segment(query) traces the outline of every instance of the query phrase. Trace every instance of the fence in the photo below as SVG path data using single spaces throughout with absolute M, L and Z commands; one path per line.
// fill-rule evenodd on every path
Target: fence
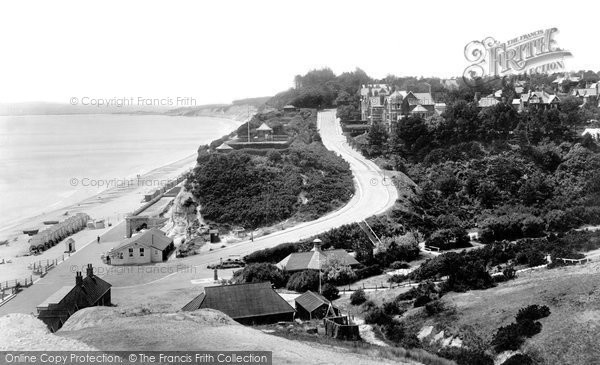
M 338 317 L 332 317 L 324 318 L 323 321 L 325 327 L 325 331 L 327 335 L 333 338 L 344 340 L 356 341 L 360 339 L 359 329 L 358 325 L 350 324 L 347 316 L 340 316 Z

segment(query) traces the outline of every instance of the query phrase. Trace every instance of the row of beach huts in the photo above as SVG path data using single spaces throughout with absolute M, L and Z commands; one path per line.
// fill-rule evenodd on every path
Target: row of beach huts
M 69 236 L 86 228 L 90 219 L 89 215 L 84 213 L 77 213 L 74 215 L 69 217 L 65 220 L 52 225 L 46 228 L 32 237 L 29 242 L 30 244 L 30 252 L 37 253 L 54 246 Z

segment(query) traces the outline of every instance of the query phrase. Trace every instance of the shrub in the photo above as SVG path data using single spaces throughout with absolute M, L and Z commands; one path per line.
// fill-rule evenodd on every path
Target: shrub
M 414 303 L 414 307 L 417 308 L 417 307 L 421 307 L 428 303 L 432 300 L 429 296 L 430 295 L 422 295 L 418 297 L 417 298 Z
M 308 290 L 314 291 L 318 290 L 319 284 L 319 273 L 314 270 L 305 270 L 300 272 L 294 273 L 288 280 L 286 288 L 292 290 L 299 292 L 305 292 Z
M 459 365 L 493 365 L 494 363 L 493 358 L 489 355 L 481 351 L 464 348 L 450 347 L 446 347 L 441 350 L 438 354 L 443 357 L 448 359 L 453 360 Z
M 244 269 L 236 271 L 232 280 L 236 283 L 249 283 L 264 282 L 268 281 L 276 287 L 280 287 L 284 286 L 286 282 L 284 273 L 278 268 L 275 265 L 267 263 L 259 263 L 255 264 L 247 265 Z
M 399 314 L 403 313 L 402 312 L 401 308 L 398 306 L 397 302 L 391 301 L 393 302 L 384 302 L 382 306 L 382 308 L 386 314 L 390 315 L 391 316 Z
M 372 300 L 367 300 L 367 301 L 363 303 L 362 308 L 363 312 L 368 312 L 378 307 L 377 306 Z
M 405 330 L 404 326 L 400 323 L 395 321 L 393 321 L 384 326 L 383 331 L 385 335 L 387 340 L 397 343 L 402 342 L 405 337 Z
M 528 355 L 524 354 L 515 354 L 502 363 L 502 365 L 533 365 L 534 363 L 533 361 Z
M 365 313 L 365 323 L 370 324 L 385 325 L 391 323 L 392 319 L 389 315 L 385 313 L 383 309 L 378 307 L 375 307 Z
M 438 314 L 446 310 L 445 304 L 441 301 L 439 300 L 435 300 L 430 302 L 425 305 L 425 309 L 428 315 L 432 316 L 433 315 Z
M 351 294 L 350 299 L 350 303 L 353 305 L 360 305 L 367 301 L 367 298 L 365 293 L 363 289 L 358 289 Z
M 507 326 L 501 327 L 497 330 L 496 334 L 494 335 L 491 343 L 494 348 L 497 352 L 502 352 L 508 350 L 518 350 L 524 341 L 523 337 L 520 334 L 520 327 L 517 323 L 512 323 Z
M 322 288 L 322 293 L 321 293 L 326 299 L 330 300 L 334 300 L 338 298 L 339 298 L 339 290 L 334 286 L 332 284 L 326 283 Z
M 409 279 L 409 276 L 406 275 L 396 274 L 395 275 L 389 276 L 387 280 L 388 282 L 393 283 L 400 283 L 405 281 Z
M 284 243 L 274 247 L 256 251 L 244 257 L 244 259 L 247 264 L 264 262 L 275 263 L 279 262 L 290 254 L 298 251 L 298 245 L 295 243 Z
M 549 307 L 545 306 L 531 305 L 520 309 L 516 316 L 516 322 L 522 322 L 528 320 L 534 321 L 543 318 L 548 317 L 551 313 Z
M 355 280 L 356 276 L 353 270 L 349 266 L 344 264 L 339 258 L 332 256 L 327 258 L 323 266 L 323 274 L 326 281 L 339 285 L 347 284 Z
M 531 337 L 541 332 L 542 326 L 540 322 L 535 322 L 531 320 L 528 319 L 517 323 L 519 327 L 519 331 L 520 335 L 527 337 Z
M 377 264 L 375 264 L 361 269 L 355 270 L 355 279 L 358 280 L 364 279 L 370 277 L 382 274 L 382 272 L 381 267 Z

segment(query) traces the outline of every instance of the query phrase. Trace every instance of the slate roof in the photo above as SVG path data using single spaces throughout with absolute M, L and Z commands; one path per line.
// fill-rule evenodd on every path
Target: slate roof
M 307 291 L 295 299 L 295 303 L 305 309 L 309 312 L 312 312 L 317 309 L 323 305 L 329 305 L 331 301 L 329 301 L 321 295 L 317 293 L 311 291 Z
M 493 97 L 484 97 L 479 100 L 478 105 L 483 108 L 490 107 L 497 105 L 499 102 L 498 100 Z
M 327 251 L 315 250 L 307 252 L 293 253 L 289 255 L 278 263 L 277 266 L 286 271 L 295 271 L 311 269 L 319 270 L 326 261 L 328 257 L 335 257 L 346 265 L 352 266 L 360 264 L 355 258 L 342 249 L 338 249 L 336 250 L 329 250 Z
M 295 312 L 294 308 L 274 290 L 269 282 L 263 282 L 261 283 L 249 283 L 230 285 L 206 287 L 203 293 L 196 297 L 182 308 L 183 311 L 191 311 L 203 308 L 209 308 L 221 311 L 234 319 L 249 318 L 278 314 Z
M 116 247 L 112 250 L 119 250 L 133 244 L 137 243 L 145 246 L 154 248 L 158 250 L 163 250 L 174 241 L 171 238 L 167 237 L 164 232 L 156 228 L 152 228 L 150 229 L 131 237 L 124 240 Z
M 47 309 L 51 305 L 56 305 L 59 307 L 52 310 L 64 310 L 73 312 L 82 307 L 88 306 L 92 306 L 110 290 L 111 284 L 93 274 L 93 276 L 83 276 L 82 285 L 76 285 L 72 287 L 63 287 L 46 299 L 42 304 L 38 305 L 38 309 Z

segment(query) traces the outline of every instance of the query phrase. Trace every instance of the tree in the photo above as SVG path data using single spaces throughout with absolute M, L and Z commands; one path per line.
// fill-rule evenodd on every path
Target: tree
M 236 283 L 255 283 L 268 281 L 276 287 L 282 287 L 285 283 L 285 276 L 283 272 L 273 264 L 265 263 L 254 264 L 248 265 L 241 270 L 239 270 L 234 273 L 233 280 Z
M 325 283 L 327 284 L 323 285 L 321 293 L 326 299 L 330 300 L 334 300 L 338 298 L 339 298 L 339 291 L 336 287 L 329 283 Z
M 369 155 L 374 157 L 382 155 L 384 153 L 386 146 L 388 137 L 385 128 L 382 123 L 377 122 L 373 122 L 371 126 L 367 135 L 367 139 L 369 146 Z
M 322 267 L 323 276 L 325 281 L 336 284 L 341 285 L 349 283 L 355 279 L 355 274 L 353 270 L 348 265 L 344 264 L 342 260 L 335 256 L 330 256 L 326 258 L 325 262 Z
M 350 303 L 353 305 L 360 305 L 366 302 L 367 298 L 365 293 L 363 289 L 358 289 L 351 294 L 350 299 Z
M 305 292 L 309 290 L 313 291 L 317 291 L 319 287 L 319 275 L 318 271 L 314 270 L 304 270 L 293 274 L 288 280 L 286 287 L 289 290 L 293 290 L 299 292 Z

